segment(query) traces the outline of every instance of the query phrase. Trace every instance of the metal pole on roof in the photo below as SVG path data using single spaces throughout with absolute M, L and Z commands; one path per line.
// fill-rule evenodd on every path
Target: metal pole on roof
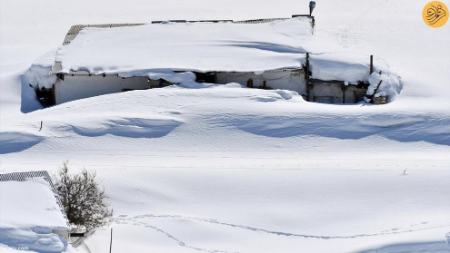
M 310 1 L 309 4 L 309 16 L 311 20 L 311 24 L 313 29 L 312 30 L 313 34 L 314 32 L 315 20 L 314 16 L 312 16 L 313 11 L 316 6 L 316 2 L 314 1 Z
M 373 55 L 370 55 L 370 74 L 374 73 L 373 72 L 373 68 L 374 70 L 373 65 Z
M 312 16 L 312 13 L 314 9 L 316 6 L 316 2 L 314 1 L 310 1 L 309 4 L 309 16 Z

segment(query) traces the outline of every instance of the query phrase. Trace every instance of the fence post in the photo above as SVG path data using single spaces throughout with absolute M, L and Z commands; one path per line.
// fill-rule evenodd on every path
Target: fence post
M 305 74 L 306 86 L 306 93 L 307 101 L 310 101 L 311 86 L 310 73 L 310 56 L 308 52 L 306 54 L 305 71 L 304 69 Z
M 113 252 L 112 251 L 112 246 L 113 232 L 113 228 L 111 227 L 110 242 L 109 253 Z
M 310 60 L 309 62 L 310 56 L 308 52 L 306 54 L 305 70 L 305 79 L 308 80 L 309 80 L 310 65 L 309 67 L 310 64 Z

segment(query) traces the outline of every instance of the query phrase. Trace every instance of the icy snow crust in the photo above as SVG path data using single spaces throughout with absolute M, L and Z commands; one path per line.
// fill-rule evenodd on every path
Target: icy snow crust
M 0 245 L 3 244 L 39 252 L 60 252 L 64 250 L 67 242 L 54 233 L 54 230 L 64 229 L 68 226 L 49 184 L 43 179 L 35 178 L 29 181 L 20 182 L 12 181 L 0 182 Z

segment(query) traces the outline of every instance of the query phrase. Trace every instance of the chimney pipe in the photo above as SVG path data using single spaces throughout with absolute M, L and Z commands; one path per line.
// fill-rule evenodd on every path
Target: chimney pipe
M 316 6 L 316 2 L 314 1 L 310 1 L 309 4 L 309 9 L 310 13 L 309 11 L 309 16 L 312 16 L 312 13 L 314 9 Z

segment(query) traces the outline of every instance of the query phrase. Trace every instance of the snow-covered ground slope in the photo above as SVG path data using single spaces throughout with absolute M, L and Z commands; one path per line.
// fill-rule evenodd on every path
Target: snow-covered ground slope
M 113 252 L 299 252 L 450 252 L 445 236 L 450 230 L 450 60 L 450 25 L 433 31 L 422 23 L 421 10 L 426 1 L 376 0 L 319 1 L 316 10 L 316 41 L 336 41 L 336 48 L 327 48 L 327 53 L 348 52 L 374 55 L 387 59 L 392 70 L 403 78 L 404 91 L 393 103 L 381 106 L 355 105 L 342 106 L 308 103 L 292 92 L 241 89 L 235 85 L 189 88 L 175 87 L 110 95 L 80 100 L 25 114 L 21 112 L 21 75 L 38 56 L 59 46 L 68 28 L 77 23 L 145 22 L 160 19 L 239 19 L 287 16 L 295 12 L 306 13 L 307 3 L 290 0 L 272 1 L 207 1 L 201 0 L 152 2 L 140 0 L 121 2 L 85 0 L 63 3 L 53 0 L 34 2 L 22 0 L 0 0 L 0 19 L 0 107 L 0 162 L 2 171 L 41 169 L 55 170 L 67 159 L 75 169 L 86 168 L 96 170 L 115 210 Z M 105 252 L 108 247 L 109 230 L 98 231 L 75 251 L 81 252 Z M 319 52 L 322 46 L 319 42 L 315 50 Z

